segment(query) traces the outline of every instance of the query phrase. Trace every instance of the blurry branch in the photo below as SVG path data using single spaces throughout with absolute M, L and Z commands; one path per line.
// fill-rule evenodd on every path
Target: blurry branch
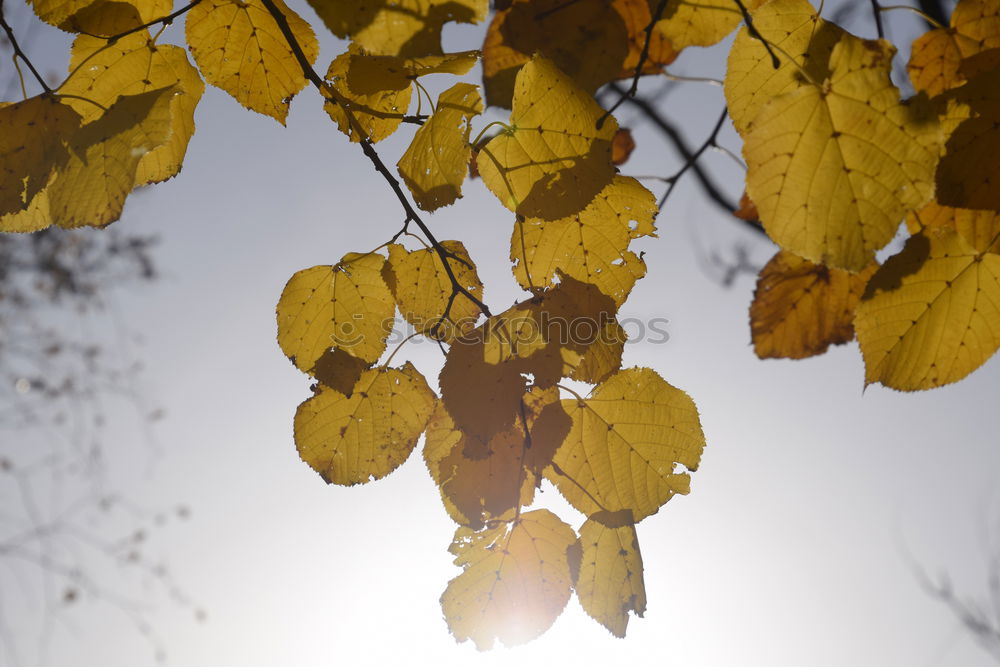
M 923 590 L 931 597 L 949 608 L 968 634 L 1000 664 L 1000 555 L 991 559 L 988 577 L 988 589 L 985 598 L 980 599 L 956 593 L 947 574 L 941 574 L 934 581 L 922 570 L 917 570 L 917 576 Z
M 985 565 L 984 579 L 976 594 L 968 594 L 958 591 L 948 572 L 939 572 L 936 576 L 929 573 L 925 567 L 918 562 L 904 541 L 900 537 L 898 544 L 903 557 L 921 588 L 929 597 L 945 607 L 951 612 L 969 638 L 981 646 L 996 662 L 1000 664 L 1000 518 L 988 509 L 984 509 L 980 517 L 980 547 Z
M 105 428 L 109 410 L 116 409 L 116 415 L 135 412 L 143 429 L 162 414 L 145 407 L 135 384 L 141 367 L 129 352 L 130 334 L 116 319 L 111 294 L 116 289 L 150 282 L 158 277 L 150 252 L 153 239 L 103 230 L 70 231 L 50 228 L 30 235 L 0 235 L 0 654 L 3 664 L 44 664 L 56 630 L 82 602 L 100 602 L 121 615 L 149 642 L 158 658 L 165 654 L 150 621 L 152 595 L 158 589 L 183 606 L 193 606 L 174 581 L 166 565 L 147 554 L 156 532 L 171 522 L 187 518 L 189 511 L 182 506 L 162 511 L 146 510 L 123 493 L 115 468 L 128 466 L 137 451 L 112 450 Z M 29 643 L 25 630 L 37 636 Z

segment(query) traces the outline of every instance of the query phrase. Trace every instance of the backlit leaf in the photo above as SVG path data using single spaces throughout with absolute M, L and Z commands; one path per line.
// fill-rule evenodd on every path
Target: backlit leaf
M 440 489 L 442 499 L 449 514 L 457 523 L 479 530 L 492 520 L 499 519 L 520 506 L 530 505 L 544 468 L 551 460 L 552 451 L 543 452 L 540 444 L 533 442 L 531 430 L 537 417 L 545 406 L 558 400 L 558 390 L 554 387 L 545 390 L 535 387 L 521 398 L 521 406 L 512 425 L 494 435 L 484 447 L 478 442 L 470 442 L 456 426 L 444 407 L 439 404 L 427 427 L 424 458 L 433 479 Z M 568 421 L 563 427 L 568 430 Z
M 578 361 L 572 362 L 572 370 L 569 374 L 570 378 L 579 381 L 594 384 L 601 382 L 613 373 L 618 371 L 621 367 L 624 346 L 628 340 L 627 334 L 617 320 L 608 319 L 603 324 L 597 338 L 581 354 Z
M 44 21 L 68 31 L 76 32 L 93 27 L 93 19 L 82 24 L 77 20 L 73 20 L 80 14 L 85 13 L 89 10 L 101 10 L 111 3 L 102 2 L 98 0 L 30 0 L 30 3 L 38 16 Z M 138 22 L 132 21 L 119 27 L 121 31 L 152 21 L 170 13 L 173 5 L 172 0 L 129 0 L 128 4 L 132 6 L 135 10 Z
M 485 354 L 486 325 L 481 325 L 479 329 L 450 347 L 439 377 L 441 399 L 448 413 L 458 428 L 470 439 L 474 440 L 483 447 L 499 432 L 513 424 L 519 412 L 520 402 L 527 385 L 520 366 L 516 364 L 486 362 Z
M 456 336 L 462 336 L 474 328 L 480 312 L 478 306 L 462 294 L 453 295 L 453 287 L 437 252 L 428 248 L 410 252 L 396 243 L 389 246 L 389 258 L 384 275 L 404 318 L 420 333 L 451 343 Z M 481 300 L 483 296 L 483 286 L 463 244 L 457 241 L 443 241 L 441 245 L 453 256 L 448 260 L 455 277 L 464 288 Z M 442 319 L 447 309 L 447 320 Z
M 657 28 L 670 42 L 677 51 L 692 46 L 709 46 L 720 41 L 736 28 L 742 20 L 742 15 L 736 3 L 732 0 L 668 0 L 661 19 L 657 24 Z M 744 0 L 743 4 L 751 11 L 763 4 L 767 0 Z M 658 0 L 651 0 L 651 6 L 655 6 Z
M 26 209 L 6 214 L 0 215 L 0 232 L 26 233 L 41 230 L 53 224 L 51 219 L 47 192 L 44 190 L 33 198 Z
M 71 108 L 52 95 L 41 95 L 0 108 L 0 215 L 20 212 L 29 207 L 32 201 L 48 184 L 53 171 L 62 168 L 70 157 L 65 144 L 79 127 L 82 118 Z M 15 231 L 5 220 L 0 230 Z
M 894 48 L 886 42 L 861 40 L 845 34 L 832 50 L 830 78 L 822 82 L 808 82 L 765 103 L 745 137 L 743 151 L 748 163 L 747 191 L 757 208 L 766 231 L 781 247 L 811 261 L 855 272 L 869 264 L 874 252 L 891 240 L 905 214 L 928 201 L 933 190 L 933 175 L 939 149 L 940 129 L 929 107 L 914 100 L 904 105 L 889 78 Z
M 477 87 L 466 83 L 457 83 L 439 96 L 435 112 L 415 134 L 413 141 L 398 163 L 398 170 L 412 193 L 417 206 L 424 210 L 431 211 L 451 204 L 461 197 L 461 188 L 467 173 L 467 167 L 472 150 L 469 140 L 472 118 L 483 111 L 482 101 Z
M 477 165 L 484 182 L 506 207 L 523 216 L 554 220 L 580 211 L 611 181 L 615 171 L 610 159 L 611 142 L 618 125 L 611 117 L 597 130 L 596 123 L 603 113 L 595 101 L 545 57 L 535 56 L 517 75 L 509 128 L 490 141 L 478 154 Z
M 268 10 L 259 0 L 204 0 L 191 9 L 186 18 L 186 37 L 192 55 L 206 81 L 226 91 L 245 107 L 285 123 L 291 98 L 305 87 L 307 80 L 291 49 Z M 311 27 L 280 0 L 273 1 L 284 15 L 296 39 L 310 63 L 314 63 L 318 52 L 318 44 Z
M 364 371 L 349 397 L 333 389 L 320 385 L 318 393 L 300 405 L 294 418 L 294 435 L 299 454 L 326 482 L 341 485 L 352 485 L 382 478 L 394 470 L 408 458 L 433 411 L 436 403 L 435 397 L 421 374 L 408 362 L 400 369 L 382 367 Z
M 962 379 L 990 358 L 1000 345 L 1000 255 L 989 251 L 1000 237 L 999 224 L 992 238 L 975 247 L 959 234 L 946 228 L 932 228 L 909 239 L 903 251 L 888 260 L 873 277 L 857 310 L 855 326 L 866 369 L 866 384 L 877 382 L 897 390 L 912 391 L 937 387 Z
M 167 180 L 179 171 L 190 139 L 194 131 L 194 111 L 204 91 L 204 85 L 196 69 L 189 63 L 185 50 L 177 46 L 156 44 L 144 29 L 111 43 L 85 34 L 78 36 L 72 45 L 70 65 L 71 76 L 60 89 L 61 93 L 86 99 L 67 98 L 67 102 L 88 122 L 97 118 L 103 113 L 102 107 L 109 107 L 122 95 L 133 95 L 168 86 L 176 86 L 176 92 L 171 99 L 171 132 L 169 141 L 143 156 L 137 169 L 136 186 Z
M 297 272 L 287 283 L 277 304 L 278 342 L 282 350 L 299 369 L 314 375 L 317 362 L 330 348 L 335 347 L 369 363 L 375 362 L 385 350 L 387 337 L 391 329 L 395 307 L 393 298 L 381 275 L 385 261 L 381 255 L 349 253 L 336 266 L 317 266 Z
M 377 142 L 392 134 L 399 126 L 408 109 L 412 93 L 412 81 L 402 72 L 388 72 L 384 70 L 376 70 L 381 75 L 373 80 L 360 76 L 351 76 L 351 68 L 357 65 L 361 67 L 367 58 L 352 45 L 351 49 L 335 58 L 328 69 L 326 78 L 349 107 L 356 126 L 340 104 L 327 101 L 324 108 L 342 132 L 348 135 L 352 141 L 358 142 L 364 139 Z M 352 83 L 360 87 L 354 89 Z
M 478 61 L 478 52 L 470 51 L 451 54 L 423 56 L 418 58 L 369 55 L 353 43 L 348 51 L 335 58 L 327 71 L 327 79 L 341 98 L 336 104 L 328 101 L 324 108 L 341 130 L 355 142 L 365 138 L 377 142 L 392 134 L 399 126 L 409 107 L 413 81 L 420 76 L 437 73 L 464 74 Z M 353 124 L 343 105 L 349 109 L 357 125 Z
M 994 238 L 1000 228 L 1000 212 L 987 210 L 960 209 L 943 206 L 934 201 L 907 217 L 907 226 L 911 234 L 917 234 L 924 229 L 946 228 L 956 231 L 971 245 L 976 248 L 987 248 L 989 252 L 1000 253 L 1000 242 Z
M 947 107 L 942 123 L 947 135 L 944 152 L 937 170 L 937 201 L 944 205 L 960 208 L 1000 210 L 1000 96 L 1000 88 L 997 84 L 1000 76 L 1000 59 L 992 67 L 976 74 L 966 84 L 943 95 Z
M 637 64 L 645 38 L 645 30 L 650 20 L 649 7 L 646 0 L 579 0 L 569 3 L 558 0 L 517 0 L 508 8 L 496 13 L 488 29 L 484 45 L 484 81 L 488 104 L 510 108 L 516 73 L 536 52 L 549 59 L 584 90 L 591 94 L 604 84 L 618 77 L 630 75 Z M 655 30 L 644 70 L 651 73 L 677 57 L 670 44 Z
M 478 532 L 462 526 L 457 530 L 450 551 L 456 556 L 455 563 L 463 568 L 463 572 L 451 581 L 441 598 L 442 609 L 452 633 L 459 642 L 471 639 L 481 651 L 491 648 L 497 638 L 507 647 L 529 641 L 547 630 L 565 607 L 571 593 L 571 581 L 566 552 L 575 542 L 576 536 L 573 530 L 552 513 L 544 509 L 525 513 L 509 524 L 504 524 Z
M 962 61 L 988 49 L 1000 47 L 1000 0 L 960 0 L 953 11 L 949 28 L 928 31 L 914 41 L 908 68 L 914 87 L 933 96 L 962 85 L 967 80 L 962 70 Z
M 580 529 L 578 544 L 580 563 L 574 578 L 574 585 L 583 610 L 618 637 L 625 637 L 630 611 L 641 618 L 646 608 L 646 597 L 643 574 L 643 564 L 634 524 L 628 511 L 616 513 L 600 512 L 586 521 Z
M 729 53 L 724 86 L 728 112 L 737 131 L 745 135 L 763 106 L 771 99 L 800 87 L 804 72 L 812 81 L 823 82 L 830 76 L 830 56 L 835 45 L 845 33 L 835 24 L 822 20 L 808 0 L 770 0 L 753 13 L 755 28 L 779 54 L 780 66 L 776 69 L 768 52 L 759 39 L 750 35 L 745 27 L 740 30 Z
M 441 28 L 447 22 L 478 23 L 484 19 L 488 10 L 488 0 L 379 0 L 309 0 L 310 4 L 331 31 L 340 38 L 350 38 L 369 53 L 380 55 L 420 56 L 441 53 Z
M 612 163 L 616 166 L 620 166 L 627 162 L 636 145 L 631 132 L 628 128 L 620 128 L 616 133 L 612 141 Z
M 628 249 L 630 241 L 636 237 L 655 234 L 654 220 L 657 210 L 655 197 L 634 178 L 617 176 L 582 211 L 566 218 L 548 221 L 536 218 L 519 219 L 514 226 L 510 252 L 515 277 L 525 290 L 553 286 L 558 272 L 570 276 L 580 281 L 594 284 L 620 306 L 624 302 L 636 281 L 645 274 L 645 262 Z
M 799 359 L 823 353 L 829 346 L 848 342 L 854 338 L 853 320 L 855 308 L 869 279 L 878 267 L 874 262 L 861 272 L 855 274 L 815 264 L 785 251 L 779 251 L 761 271 L 750 311 L 751 332 L 756 354 L 761 358 L 786 358 Z
M 137 94 L 121 96 L 102 116 L 84 126 L 70 138 L 69 146 L 70 158 L 46 190 L 52 222 L 63 227 L 103 226 L 120 218 L 127 195 L 133 190 L 140 159 L 169 140 L 171 131 L 171 103 L 178 91 L 176 87 L 167 87 Z
M 536 386 L 549 388 L 562 377 L 574 375 L 603 375 L 620 365 L 620 349 L 614 346 L 625 336 L 614 320 L 616 309 L 614 302 L 592 285 L 565 277 L 559 285 L 490 318 L 451 346 L 440 375 L 441 398 L 450 416 L 467 437 L 485 447 L 493 436 L 513 424 L 520 411 L 520 403 L 527 384 L 525 376 L 530 374 Z M 588 361 L 589 352 L 604 345 L 608 346 Z
M 688 471 L 696 470 L 705 444 L 696 407 L 688 395 L 669 384 L 651 369 L 632 368 L 617 372 L 595 388 L 590 397 L 583 400 L 567 399 L 546 409 L 538 422 L 559 418 L 559 411 L 565 411 L 572 420 L 571 430 L 556 451 L 552 466 L 545 471 L 546 476 L 575 508 L 588 515 L 604 510 L 612 512 L 631 510 L 636 522 L 654 513 L 676 493 L 687 494 L 690 483 Z
M 592 284 L 579 281 L 564 275 L 556 287 L 539 293 L 533 298 L 520 303 L 487 321 L 483 326 L 486 337 L 484 351 L 486 361 L 493 364 L 508 363 L 518 360 L 525 362 L 521 372 L 531 373 L 539 385 L 548 386 L 560 378 L 594 374 L 603 375 L 619 367 L 620 353 L 615 357 L 615 345 L 626 337 L 615 319 L 617 307 L 613 300 Z M 580 370 L 594 346 L 606 346 L 591 360 L 587 370 Z

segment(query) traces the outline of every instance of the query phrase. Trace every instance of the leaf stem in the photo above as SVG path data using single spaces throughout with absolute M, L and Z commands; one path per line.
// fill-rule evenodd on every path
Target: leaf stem
M 486 131 L 490 128 L 497 125 L 504 127 L 506 130 L 510 131 L 511 127 L 502 121 L 492 121 L 482 128 L 477 135 L 475 139 L 471 144 L 473 147 L 477 147 L 482 139 Z
M 920 16 L 922 19 L 935 28 L 940 29 L 947 29 L 947 27 L 931 15 L 917 8 L 906 5 L 889 5 L 880 7 L 880 12 L 886 12 L 896 10 L 905 10 Z
M 328 101 L 338 104 L 344 111 L 350 125 L 360 137 L 359 143 L 365 155 L 389 185 L 403 209 L 407 220 L 415 223 L 431 244 L 439 256 L 452 286 L 453 295 L 449 302 L 449 309 L 441 316 L 446 319 L 455 295 L 460 294 L 471 301 L 487 317 L 492 316 L 489 308 L 459 282 L 448 260 L 448 253 L 419 216 L 403 191 L 398 180 L 391 173 L 374 148 L 372 143 L 352 112 L 348 103 L 325 81 L 315 71 L 291 29 L 285 16 L 272 0 L 260 0 L 271 15 L 289 46 L 305 76 Z
M 403 346 L 405 344 L 417 336 L 422 335 L 418 332 L 415 332 L 407 337 L 399 343 L 382 366 L 388 368 L 392 360 L 396 354 Z

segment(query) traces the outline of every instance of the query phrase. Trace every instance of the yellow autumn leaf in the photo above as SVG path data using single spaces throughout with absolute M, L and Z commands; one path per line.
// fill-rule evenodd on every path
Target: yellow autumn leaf
M 348 51 L 338 56 L 331 62 L 325 78 L 344 101 L 339 104 L 328 100 L 324 105 L 324 109 L 337 124 L 339 129 L 353 141 L 358 142 L 366 139 L 377 143 L 395 132 L 408 110 L 412 93 L 412 81 L 402 72 L 391 72 L 384 70 L 374 70 L 380 75 L 373 80 L 351 75 L 352 67 L 363 65 L 367 59 L 353 44 Z M 343 105 L 347 106 L 351 112 L 350 116 L 345 112 Z M 359 88 L 352 88 L 352 83 Z
M 29 0 L 37 16 L 44 21 L 67 31 L 76 32 L 83 30 L 90 32 L 95 25 L 95 14 L 105 11 L 113 4 L 127 4 L 122 2 L 106 2 L 100 0 Z M 172 0 L 128 0 L 128 5 L 134 8 L 137 20 L 130 20 L 126 23 L 119 23 L 117 31 L 105 33 L 114 34 L 160 18 L 167 15 L 171 12 L 173 4 Z M 80 21 L 81 15 L 90 14 L 83 22 Z
M 545 632 L 563 610 L 571 594 L 571 578 L 566 553 L 576 540 L 575 532 L 551 512 L 543 509 L 522 514 L 512 522 L 476 532 L 463 526 L 457 530 L 450 550 L 463 572 L 450 581 L 441 598 L 442 608 L 452 634 L 459 643 L 471 639 L 479 650 L 489 650 L 497 638 L 507 647 L 530 641 Z
M 488 0 L 380 0 L 309 0 L 310 4 L 331 32 L 342 38 L 350 38 L 369 53 L 380 55 L 422 56 L 441 53 L 441 29 L 447 22 L 478 23 L 484 19 L 488 10 Z
M 646 38 L 645 30 L 650 21 L 649 6 L 646 0 L 580 0 L 570 3 L 553 0 L 517 0 L 509 7 L 496 13 L 489 26 L 484 43 L 484 82 L 488 104 L 510 108 L 516 73 L 536 52 L 550 59 L 560 70 L 575 80 L 580 87 L 591 94 L 604 84 L 621 76 L 630 76 L 637 63 Z M 643 72 L 654 72 L 675 58 L 677 54 L 658 31 L 654 31 Z
M 732 0 L 667 0 L 663 15 L 656 27 L 671 43 L 676 50 L 680 51 L 690 46 L 710 46 L 722 40 L 739 25 L 743 17 L 736 3 Z M 768 0 L 744 0 L 743 4 L 749 10 L 754 10 Z M 650 5 L 655 7 L 658 1 L 652 0 Z
M 544 473 L 575 508 L 588 516 L 602 510 L 612 512 L 632 510 L 635 523 L 654 513 L 675 494 L 687 494 L 690 485 L 689 472 L 697 469 L 705 442 L 695 404 L 686 393 L 670 385 L 651 369 L 633 368 L 620 371 L 598 385 L 587 399 L 567 399 L 546 409 L 538 420 L 559 419 L 562 410 L 573 420 L 570 432 L 558 447 L 552 464 Z
M 448 413 L 457 427 L 469 438 L 485 446 L 496 434 L 513 424 L 519 412 L 520 403 L 527 384 L 520 365 L 507 363 L 489 363 L 485 357 L 485 326 L 481 325 L 475 332 L 451 345 L 439 376 L 441 399 Z
M 575 380 L 592 384 L 601 382 L 613 373 L 618 371 L 621 367 L 624 346 L 628 340 L 627 333 L 616 319 L 607 319 L 601 327 L 596 339 L 585 348 L 576 360 L 570 359 L 571 370 L 568 377 Z
M 855 309 L 868 281 L 879 266 L 874 262 L 860 272 L 852 273 L 815 264 L 785 251 L 778 251 L 761 271 L 750 310 L 751 333 L 755 351 L 759 358 L 784 358 L 799 359 L 824 353 L 830 345 L 844 344 L 854 338 L 853 322 Z
M 625 637 L 630 611 L 641 618 L 646 608 L 646 597 L 643 573 L 643 564 L 635 528 L 628 510 L 619 513 L 599 512 L 586 520 L 580 529 L 577 548 L 579 561 L 574 574 L 574 586 L 583 609 L 617 637 Z
M 874 252 L 892 240 L 902 218 L 930 199 L 940 142 L 940 129 L 930 107 L 915 99 L 901 104 L 898 91 L 889 79 L 894 48 L 885 41 L 867 41 L 845 34 L 834 48 L 830 60 L 831 76 L 825 81 L 803 82 L 800 86 L 765 103 L 745 136 L 743 152 L 748 164 L 747 193 L 755 203 L 766 231 L 781 247 L 811 261 L 851 271 L 859 271 L 871 261 Z
M 56 96 L 43 94 L 0 108 L 0 217 L 13 212 L 19 214 L 31 206 L 33 200 L 48 184 L 53 171 L 61 169 L 70 157 L 66 144 L 80 126 L 81 118 L 70 106 L 62 103 Z M 13 224 L 3 221 L 0 227 L 3 231 L 16 231 Z
M 479 307 L 463 294 L 453 292 L 452 282 L 446 273 L 438 253 L 431 247 L 408 252 L 402 245 L 390 244 L 389 259 L 383 271 L 383 275 L 405 320 L 414 326 L 417 332 L 449 343 L 473 329 L 480 314 Z M 450 255 L 448 262 L 455 277 L 463 287 L 481 301 L 483 297 L 483 287 L 475 268 L 463 244 L 457 241 L 444 241 L 440 244 Z
M 362 359 L 339 347 L 330 347 L 322 354 L 312 367 L 311 374 L 319 383 L 348 396 L 352 394 L 355 386 L 362 373 L 373 365 L 373 362 Z
M 956 208 L 1000 210 L 1000 135 L 1000 86 L 996 85 L 1000 74 L 1000 58 L 992 66 L 978 73 L 962 86 L 946 93 L 940 98 L 946 106 L 942 121 L 946 136 L 944 151 L 936 175 L 936 198 L 939 203 Z
M 994 239 L 1000 227 L 1000 212 L 989 210 L 959 209 L 940 205 L 935 201 L 931 201 L 923 208 L 907 217 L 907 227 L 911 234 L 916 234 L 925 229 L 947 228 L 955 231 L 975 248 L 984 248 L 993 253 L 1000 253 L 1000 240 Z
M 536 419 L 545 406 L 558 400 L 558 388 L 543 389 L 533 387 L 521 397 L 521 406 L 513 424 L 494 435 L 487 443 L 472 441 L 456 426 L 443 405 L 439 404 L 427 427 L 425 446 L 423 452 L 425 463 L 440 491 L 445 508 L 455 522 L 479 530 L 492 521 L 504 517 L 517 508 L 531 504 L 543 470 L 551 461 L 552 451 L 545 452 L 534 443 L 531 433 Z M 563 428 L 568 429 L 568 421 Z
M 60 94 L 76 96 L 65 100 L 88 122 L 97 118 L 122 95 L 132 95 L 167 86 L 176 86 L 177 91 L 171 99 L 171 133 L 169 141 L 143 156 L 137 169 L 136 186 L 163 181 L 179 173 L 188 143 L 195 130 L 194 111 L 204 91 L 204 85 L 196 69 L 189 63 L 185 50 L 177 46 L 156 44 L 145 29 L 110 43 L 103 39 L 84 35 L 77 36 L 71 51 L 70 68 L 71 75 L 59 89 Z
M 618 128 L 615 120 L 609 117 L 599 130 L 596 125 L 603 112 L 596 102 L 548 59 L 536 55 L 517 75 L 509 126 L 478 152 L 477 163 L 482 180 L 507 208 L 523 216 L 554 220 L 571 215 L 583 209 L 613 178 L 615 170 L 611 162 L 611 142 Z
M 192 55 L 206 81 L 226 91 L 246 108 L 271 117 L 284 124 L 292 97 L 305 87 L 307 80 L 287 41 L 281 33 L 274 19 L 260 0 L 203 0 L 189 11 L 186 18 L 186 39 Z M 311 65 L 318 54 L 318 43 L 310 25 L 286 6 L 282 0 L 274 0 L 274 4 L 284 14 L 293 34 Z
M 908 68 L 912 83 L 917 90 L 925 92 L 932 97 L 964 84 L 967 78 L 961 70 L 963 61 L 992 48 L 1000 47 L 1000 0 L 959 0 L 951 15 L 950 27 L 931 30 L 918 37 L 913 43 Z
M 41 230 L 53 224 L 51 219 L 47 192 L 43 190 L 34 197 L 28 205 L 26 209 L 0 215 L 0 232 L 26 233 Z
M 630 293 L 636 281 L 645 274 L 645 262 L 627 247 L 633 238 L 655 234 L 654 222 L 657 210 L 655 196 L 632 177 L 617 176 L 579 213 L 557 220 L 548 221 L 536 218 L 524 218 L 515 222 L 510 252 L 515 278 L 526 290 L 552 286 L 559 272 L 583 282 L 594 284 L 620 306 Z
M 482 101 L 477 87 L 466 83 L 457 83 L 439 96 L 434 113 L 416 133 L 410 145 L 398 163 L 398 170 L 413 195 L 414 201 L 422 210 L 431 211 L 451 204 L 461 197 L 461 189 L 468 170 L 468 164 L 472 150 L 469 140 L 472 118 L 483 111 Z
M 563 376 L 584 380 L 586 375 L 604 375 L 619 368 L 620 360 L 620 346 L 615 357 L 616 347 L 626 336 L 615 318 L 617 307 L 613 300 L 592 284 L 579 281 L 569 276 L 562 276 L 558 285 L 512 307 L 506 311 L 489 319 L 482 327 L 485 343 L 483 351 L 486 363 L 495 364 L 522 362 L 523 372 L 530 372 L 538 385 L 549 386 Z M 584 369 L 585 360 L 596 347 L 603 348 Z
M 382 255 L 349 253 L 335 266 L 317 266 L 297 272 L 287 283 L 277 305 L 278 343 L 282 350 L 300 370 L 314 375 L 317 363 L 330 348 L 337 348 L 369 363 L 375 362 L 385 350 L 387 337 L 391 329 L 395 307 L 393 298 L 381 275 L 385 261 Z
M 805 0 L 771 0 L 753 12 L 754 26 L 780 56 L 780 66 L 776 69 L 767 50 L 758 38 L 751 36 L 746 27 L 740 30 L 729 52 L 724 87 L 728 111 L 735 128 L 742 135 L 748 131 L 760 110 L 769 100 L 800 86 L 803 73 L 812 80 L 822 82 L 830 76 L 830 55 L 835 45 L 845 33 L 838 25 L 820 19 L 810 1 Z
M 594 286 L 565 277 L 559 285 L 488 319 L 468 334 L 455 340 L 449 350 L 439 378 L 442 403 L 458 429 L 463 431 L 469 442 L 479 443 L 484 449 L 495 435 L 511 426 L 519 416 L 527 383 L 525 376 L 530 373 L 536 386 L 548 389 L 562 377 L 573 376 L 583 380 L 589 375 L 604 376 L 620 367 L 620 342 L 625 336 L 614 318 L 616 311 L 613 301 Z M 598 354 L 592 351 L 604 347 Z
M 420 76 L 437 73 L 464 74 L 478 61 L 478 52 L 472 51 L 417 57 L 378 56 L 365 53 L 358 45 L 352 44 L 347 51 L 331 61 L 326 77 L 340 99 L 336 102 L 326 101 L 324 108 L 341 130 L 353 141 L 369 140 L 376 143 L 392 134 L 399 126 L 409 107 L 413 81 Z
M 327 482 L 342 485 L 354 485 L 382 478 L 394 470 L 408 458 L 434 410 L 436 398 L 421 374 L 408 362 L 400 369 L 380 367 L 363 372 L 350 396 L 321 385 L 317 394 L 300 405 L 294 418 L 294 437 L 301 458 Z
M 876 382 L 901 391 L 913 391 L 942 386 L 962 379 L 989 359 L 1000 346 L 1000 256 L 993 251 L 1000 236 L 1000 225 L 996 225 L 992 237 L 973 245 L 961 235 L 947 227 L 930 228 L 908 240 L 902 252 L 888 259 L 873 277 L 857 310 L 855 327 L 866 370 L 866 385 Z
M 127 196 L 133 189 L 139 164 L 143 157 L 168 141 L 171 133 L 171 103 L 178 90 L 172 86 L 132 95 L 123 95 L 99 118 L 83 126 L 70 139 L 68 145 L 70 158 L 56 174 L 46 191 L 51 222 L 63 227 L 103 226 L 115 221 L 120 217 Z

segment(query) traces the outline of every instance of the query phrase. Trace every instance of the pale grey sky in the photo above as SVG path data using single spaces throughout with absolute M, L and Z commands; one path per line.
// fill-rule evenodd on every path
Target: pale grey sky
M 169 415 L 156 429 L 164 454 L 150 471 L 120 471 L 124 485 L 152 505 L 183 501 L 194 509 L 192 521 L 167 533 L 163 551 L 178 579 L 209 613 L 205 624 L 165 601 L 151 613 L 173 666 L 434 664 L 443 666 L 553 663 L 776 667 L 866 665 L 918 667 L 986 667 L 994 663 L 963 635 L 952 615 L 921 592 L 900 544 L 932 572 L 945 571 L 970 592 L 984 591 L 980 513 L 1000 507 L 996 494 L 1000 460 L 994 430 L 1000 373 L 996 359 L 958 385 L 910 396 L 863 384 L 863 368 L 854 343 L 807 362 L 758 361 L 749 346 L 748 307 L 754 281 L 745 276 L 724 290 L 697 259 L 699 248 L 724 253 L 743 241 L 762 264 L 773 251 L 707 203 L 689 179 L 675 192 L 659 219 L 660 238 L 642 241 L 650 271 L 622 310 L 626 316 L 668 318 L 669 342 L 627 345 L 624 364 L 651 366 L 697 402 L 709 444 L 689 496 L 677 498 L 638 527 L 650 606 L 644 619 L 632 619 L 626 640 L 615 640 L 572 602 L 552 630 L 529 646 L 483 654 L 450 639 L 437 601 L 449 578 L 458 574 L 447 552 L 453 529 L 418 453 L 386 480 L 349 489 L 326 486 L 297 456 L 291 435 L 294 408 L 308 396 L 309 380 L 284 359 L 275 341 L 274 306 L 286 280 L 297 270 L 380 245 L 399 228 L 403 216 L 383 181 L 323 113 L 318 95 L 308 89 L 294 102 L 287 129 L 245 110 L 211 87 L 198 110 L 198 128 L 180 177 L 132 197 L 118 225 L 162 237 L 157 259 L 165 275 L 153 288 L 119 298 L 119 312 L 145 335 L 146 388 Z M 485 280 L 487 302 L 500 309 L 520 297 L 506 258 L 512 216 L 476 181 L 457 204 L 427 218 L 438 237 L 463 239 Z M 79 667 L 146 664 L 149 650 L 116 616 L 87 605 L 57 637 L 50 665 Z M 691 123 L 690 142 L 700 142 L 722 107 L 720 90 L 688 83 L 663 101 L 675 118 Z M 669 174 L 677 167 L 673 152 L 655 134 L 642 130 L 627 174 Z M 433 383 L 442 360 L 438 348 L 425 342 L 402 350 Z M 692 51 L 676 67 L 681 73 L 719 75 L 719 56 Z M 706 159 L 738 198 L 739 170 L 723 155 Z M 39 42 L 28 49 L 53 70 L 66 61 L 53 42 Z M 466 27 L 448 31 L 454 49 L 472 47 L 481 29 Z M 387 163 L 395 163 L 406 144 L 392 139 L 378 146 Z M 342 48 L 334 39 L 324 39 L 321 68 Z M 542 501 L 564 508 L 550 487 Z M 300 2 L 291 5 L 312 21 L 315 16 Z

